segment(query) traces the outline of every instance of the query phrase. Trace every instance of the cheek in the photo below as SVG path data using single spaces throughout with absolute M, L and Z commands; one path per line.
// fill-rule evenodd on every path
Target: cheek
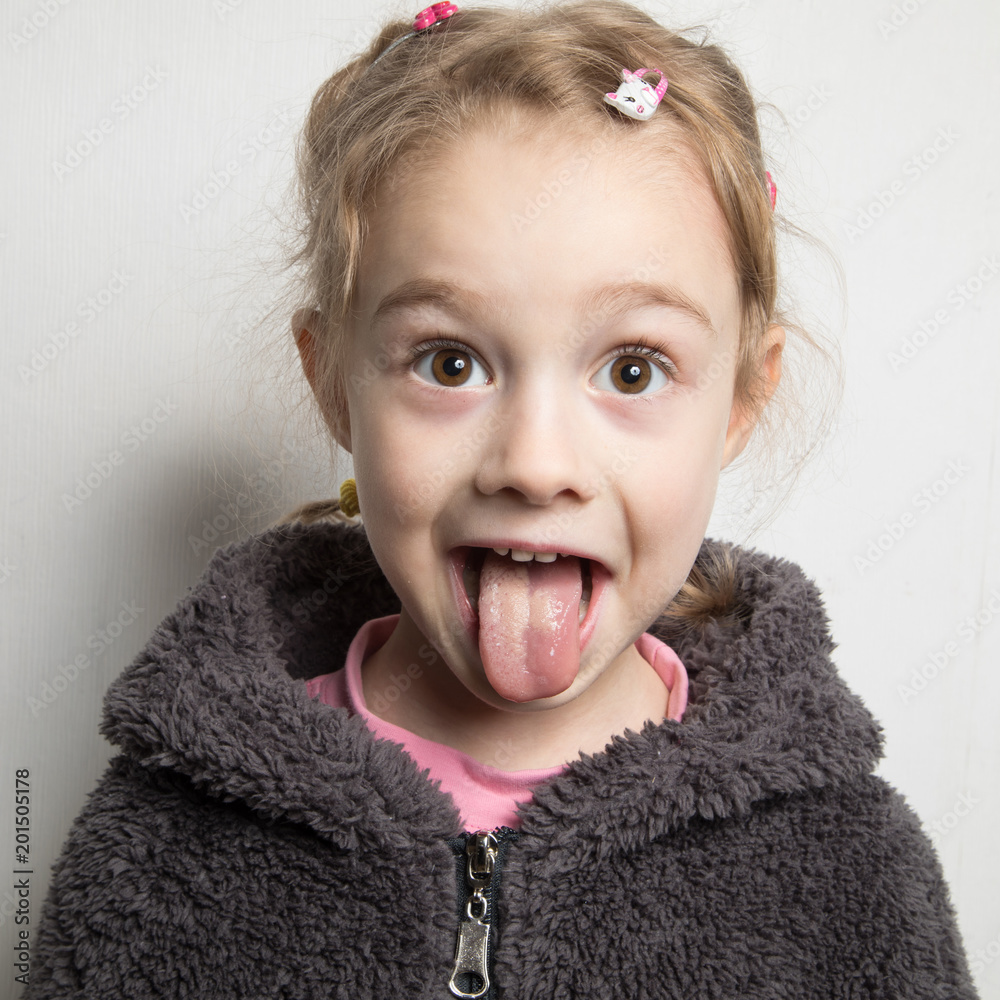
M 643 523 L 643 534 L 654 538 L 658 535 L 666 539 L 696 534 L 704 528 L 713 507 L 718 482 L 719 462 L 716 448 L 686 449 L 683 454 L 676 452 L 667 456 L 653 469 L 640 476 L 630 492 L 637 498 L 636 513 Z
M 426 442 L 409 434 L 405 423 L 396 422 L 381 406 L 365 407 L 362 418 L 355 424 L 352 420 L 355 474 L 359 485 L 359 495 L 366 526 L 374 532 L 382 528 L 402 527 L 413 519 L 422 505 L 426 490 L 424 479 L 430 480 L 429 471 L 434 468 L 434 461 L 422 447 Z
M 457 423 L 425 419 L 421 412 L 406 404 L 403 393 L 387 378 L 384 383 L 374 383 L 351 391 L 352 441 L 354 448 L 354 465 L 366 522 L 376 531 L 380 527 L 414 527 L 438 512 L 454 489 L 462 470 L 460 450 L 455 443 L 461 431 Z
M 688 405 L 674 410 L 664 422 L 664 428 L 657 440 L 647 442 L 626 478 L 630 505 L 642 536 L 654 548 L 662 544 L 688 549 L 693 545 L 695 554 L 705 531 L 714 503 L 720 473 L 730 406 L 728 388 L 723 384 L 717 389 L 714 398 L 712 386 L 690 397 Z
M 692 387 L 690 422 L 693 432 L 699 436 L 703 453 L 712 452 L 710 462 L 715 463 L 714 470 L 717 474 L 721 465 L 727 434 L 733 414 L 735 371 L 735 357 L 730 350 L 716 355 L 699 372 Z
M 683 466 L 665 466 L 655 478 L 650 477 L 642 484 L 646 501 L 639 510 L 633 510 L 631 528 L 633 551 L 634 613 L 642 620 L 648 621 L 657 616 L 676 595 L 685 582 L 705 537 L 715 498 L 717 474 L 706 461 Z
M 685 390 L 684 396 L 672 410 L 662 430 L 663 456 L 685 476 L 698 474 L 712 478 L 719 472 L 728 427 L 730 422 L 733 398 L 733 379 L 731 371 L 724 371 L 716 375 L 715 370 L 710 367 L 700 371 L 695 382 Z

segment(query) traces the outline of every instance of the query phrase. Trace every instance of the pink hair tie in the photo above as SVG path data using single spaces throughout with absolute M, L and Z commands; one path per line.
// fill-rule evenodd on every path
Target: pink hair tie
M 776 185 L 771 174 L 768 170 L 766 173 L 767 189 L 769 197 L 771 209 L 774 211 L 776 202 L 777 190 Z

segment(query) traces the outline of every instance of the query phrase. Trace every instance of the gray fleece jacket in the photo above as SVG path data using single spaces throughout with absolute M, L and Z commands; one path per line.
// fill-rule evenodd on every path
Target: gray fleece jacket
M 285 526 L 217 552 L 204 577 L 107 693 L 102 733 L 120 749 L 69 834 L 44 911 L 26 998 L 44 998 L 449 998 L 458 940 L 463 939 L 459 989 L 505 998 L 796 998 L 888 998 L 962 1000 L 975 996 L 938 860 L 901 795 L 871 772 L 882 751 L 879 726 L 835 673 L 825 615 L 816 589 L 793 564 L 737 548 L 738 575 L 733 605 L 703 628 L 676 634 L 658 623 L 650 630 L 678 649 L 692 682 L 683 723 L 666 721 L 614 740 L 603 753 L 582 757 L 538 789 L 518 832 L 497 831 L 494 842 L 462 836 L 455 806 L 395 744 L 375 740 L 358 718 L 309 698 L 302 679 L 337 668 L 361 623 L 399 608 L 359 528 L 337 524 Z M 476 901 L 466 872 L 470 864 L 482 890 Z M 485 976 L 472 973 L 486 941 Z

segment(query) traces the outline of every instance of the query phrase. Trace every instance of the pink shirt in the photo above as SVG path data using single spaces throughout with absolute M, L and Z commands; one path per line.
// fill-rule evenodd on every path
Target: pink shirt
M 384 644 L 398 622 L 398 614 L 365 622 L 349 647 L 344 668 L 306 681 L 308 694 L 333 707 L 346 708 L 353 714 L 360 715 L 375 736 L 400 745 L 443 791 L 451 795 L 467 831 L 491 830 L 501 826 L 519 828 L 518 806 L 531 801 L 535 785 L 561 773 L 567 765 L 533 770 L 508 771 L 479 761 L 449 746 L 420 737 L 373 714 L 365 704 L 360 670 L 364 660 Z M 667 718 L 680 722 L 687 702 L 688 678 L 683 664 L 673 649 L 646 632 L 635 643 L 637 649 L 656 672 L 668 690 Z M 501 745 L 496 755 L 497 764 L 502 764 L 505 751 Z

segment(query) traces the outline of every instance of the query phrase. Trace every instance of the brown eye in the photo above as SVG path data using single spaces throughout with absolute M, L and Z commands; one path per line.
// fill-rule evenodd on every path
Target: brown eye
M 633 394 L 641 392 L 647 388 L 652 378 L 651 364 L 646 358 L 632 356 L 620 356 L 612 363 L 610 375 L 614 388 L 623 393 Z
M 470 388 L 488 385 L 491 381 L 489 373 L 484 364 L 462 346 L 449 344 L 444 345 L 431 343 L 421 350 L 420 354 L 413 366 L 413 371 L 419 378 L 433 386 L 460 388 Z
M 449 348 L 435 353 L 432 358 L 431 369 L 435 379 L 442 385 L 451 386 L 458 386 L 464 384 L 469 379 L 472 369 L 472 358 L 465 352 Z
M 597 389 L 620 395 L 648 396 L 667 388 L 677 377 L 676 368 L 670 360 L 659 352 L 642 346 L 623 345 L 620 352 L 601 365 L 592 378 L 592 384 Z M 645 356 L 648 349 L 651 356 Z

